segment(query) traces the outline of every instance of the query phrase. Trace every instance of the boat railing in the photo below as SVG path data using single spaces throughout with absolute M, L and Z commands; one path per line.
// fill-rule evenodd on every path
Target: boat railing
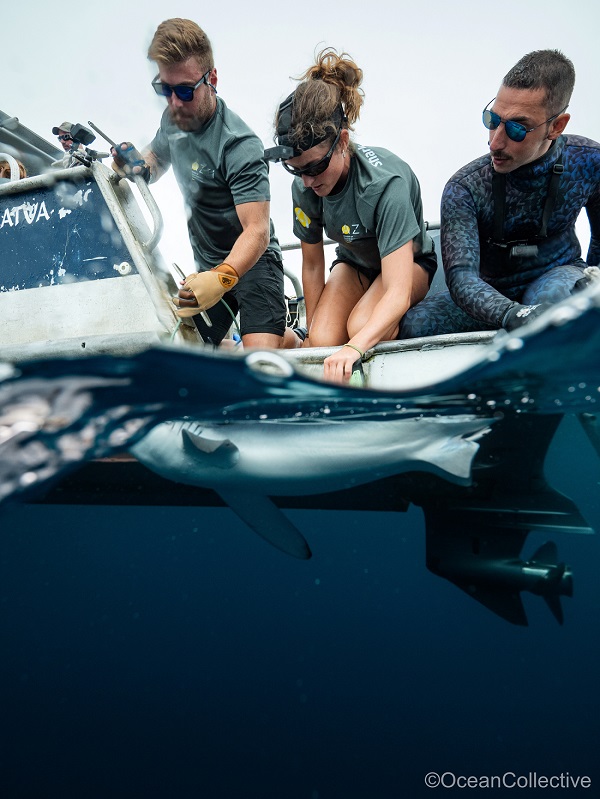
M 151 236 L 147 241 L 143 242 L 143 246 L 149 251 L 153 251 L 157 245 L 162 235 L 164 225 L 162 215 L 158 206 L 145 180 L 140 175 L 135 175 L 133 179 L 136 186 L 149 211 L 153 224 L 153 230 Z
M 146 185 L 138 187 L 151 219 L 147 221 L 130 185 L 98 161 L 86 165 L 59 169 L 0 184 L 0 241 L 3 253 L 3 273 L 0 288 L 0 357 L 10 361 L 28 345 L 34 345 L 48 357 L 77 356 L 103 351 L 134 352 L 153 343 L 202 343 L 193 320 L 179 320 L 171 299 L 177 292 L 177 285 L 157 246 L 162 230 L 162 216 Z
M 173 279 L 157 252 L 153 258 L 148 256 L 155 251 L 162 232 L 163 223 L 160 211 L 146 184 L 141 177 L 136 176 L 135 183 L 149 210 L 153 224 L 153 230 L 149 231 L 130 190 L 123 192 L 127 182 L 120 181 L 117 175 L 98 162 L 93 162 L 91 169 L 97 184 L 132 256 L 138 273 L 151 300 L 157 317 L 165 331 L 171 335 L 175 329 L 177 322 L 170 299 L 176 289 Z M 115 190 L 118 185 L 120 194 Z

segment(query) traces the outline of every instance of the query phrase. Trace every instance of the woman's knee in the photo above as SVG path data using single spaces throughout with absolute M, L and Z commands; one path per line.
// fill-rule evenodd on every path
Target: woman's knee
M 348 334 L 345 325 L 339 323 L 322 325 L 314 322 L 309 329 L 309 346 L 314 347 L 323 347 L 340 346 L 348 341 Z

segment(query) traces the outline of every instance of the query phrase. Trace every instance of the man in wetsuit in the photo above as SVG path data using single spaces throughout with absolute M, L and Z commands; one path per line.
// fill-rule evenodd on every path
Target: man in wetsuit
M 448 290 L 428 297 L 406 314 L 400 333 L 400 338 L 503 328 L 510 331 L 541 315 L 549 306 L 562 300 L 589 281 L 583 269 L 600 264 L 600 144 L 578 135 L 562 135 L 571 116 L 566 113 L 576 77 L 571 61 L 557 50 L 541 50 L 525 55 L 506 75 L 495 99 L 483 110 L 483 123 L 489 131 L 490 154 L 481 157 L 459 170 L 445 185 L 441 208 L 441 250 Z M 582 258 L 574 226 L 582 208 L 586 209 L 592 232 L 586 263 Z
M 267 165 L 263 159 L 263 144 L 242 119 L 233 112 L 217 94 L 217 75 L 210 42 L 204 31 L 194 22 L 186 19 L 169 19 L 159 25 L 150 44 L 148 57 L 158 65 L 158 74 L 152 84 L 157 94 L 168 99 L 159 130 L 150 145 L 141 155 L 128 143 L 120 144 L 121 154 L 113 149 L 114 171 L 141 175 L 151 181 L 157 180 L 172 165 L 188 209 L 188 230 L 198 272 L 188 277 L 175 302 L 180 316 L 194 316 L 202 337 L 216 345 L 221 342 L 239 308 L 242 340 L 246 347 L 275 348 L 300 345 L 301 340 L 285 325 L 286 315 L 281 251 L 269 217 L 270 195 Z M 198 314 L 206 310 L 213 324 L 209 327 Z

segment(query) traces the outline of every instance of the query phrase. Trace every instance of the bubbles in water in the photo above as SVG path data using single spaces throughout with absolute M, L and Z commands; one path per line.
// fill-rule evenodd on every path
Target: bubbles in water
M 31 485 L 37 481 L 37 475 L 33 472 L 26 472 L 20 476 L 19 480 L 20 484 L 24 487 Z

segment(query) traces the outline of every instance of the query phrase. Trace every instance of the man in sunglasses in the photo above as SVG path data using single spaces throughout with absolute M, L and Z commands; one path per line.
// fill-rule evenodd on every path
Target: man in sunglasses
M 483 110 L 483 124 L 487 129 L 490 152 L 462 168 L 449 180 L 443 192 L 441 212 L 441 238 L 443 263 L 449 291 L 430 296 L 406 314 L 401 333 L 401 338 L 502 328 L 511 331 L 540 316 L 547 308 L 587 285 L 593 272 L 586 267 L 600 264 L 600 144 L 578 135 L 563 135 L 570 116 L 567 112 L 576 75 L 571 61 L 557 50 L 541 50 L 526 54 L 506 75 L 496 97 Z M 574 226 L 582 208 L 586 208 L 591 230 L 590 245 L 584 262 Z
M 197 327 L 205 340 L 218 346 L 239 310 L 242 341 L 245 347 L 275 348 L 300 346 L 300 339 L 287 327 L 281 251 L 270 219 L 270 191 L 267 166 L 264 160 L 262 143 L 242 119 L 229 109 L 217 92 L 217 72 L 209 39 L 197 24 L 187 19 L 169 19 L 158 25 L 148 51 L 148 57 L 158 65 L 158 74 L 152 82 L 153 90 L 167 102 L 156 136 L 141 156 L 127 142 L 121 145 L 122 153 L 113 152 L 114 168 L 144 175 L 152 181 L 156 180 L 172 165 L 188 209 L 188 230 L 198 272 L 188 276 L 174 301 L 180 316 L 194 316 Z M 200 315 L 201 310 L 207 312 L 212 324 L 208 326 Z
M 80 166 L 82 162 L 75 158 L 73 156 L 70 151 L 73 145 L 73 140 L 71 135 L 72 123 L 65 121 L 59 126 L 52 127 L 52 134 L 58 138 L 59 144 L 66 154 L 62 157 L 62 166 L 68 168 L 76 166 Z M 77 149 L 83 149 L 83 145 L 79 145 Z

